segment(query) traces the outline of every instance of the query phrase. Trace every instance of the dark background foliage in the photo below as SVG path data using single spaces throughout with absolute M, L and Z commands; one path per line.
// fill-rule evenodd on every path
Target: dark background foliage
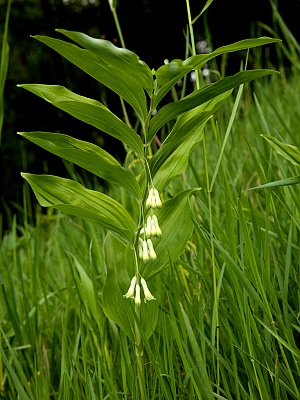
M 14 0 L 12 5 L 9 28 L 10 59 L 8 75 L 5 90 L 5 115 L 0 152 L 0 187 L 1 213 L 6 214 L 5 207 L 14 209 L 16 204 L 22 204 L 22 190 L 23 182 L 20 176 L 21 171 L 36 173 L 46 172 L 64 176 L 65 168 L 61 160 L 16 135 L 16 131 L 38 131 L 61 132 L 85 140 L 91 141 L 100 145 L 120 159 L 124 156 L 121 144 L 90 127 L 82 124 L 26 91 L 15 86 L 19 83 L 38 83 L 63 85 L 77 93 L 103 101 L 118 115 L 122 117 L 119 101 L 96 82 L 48 48 L 31 37 L 36 34 L 59 37 L 54 28 L 62 28 L 86 33 L 91 36 L 107 39 L 120 46 L 113 18 L 107 1 L 101 0 Z M 117 10 L 127 48 L 135 52 L 152 68 L 157 68 L 164 63 L 164 59 L 185 58 L 185 36 L 187 20 L 185 0 L 119 0 Z M 232 0 L 226 1 L 214 0 L 203 18 L 199 19 L 195 24 L 196 40 L 208 39 L 210 47 L 215 48 L 259 34 L 257 21 L 273 26 L 271 7 L 268 0 L 256 0 L 248 1 Z M 278 8 L 281 15 L 295 36 L 299 39 L 298 19 L 300 14 L 300 2 L 296 0 L 278 0 Z M 227 65 L 228 71 L 233 74 L 239 70 L 239 56 L 231 56 Z M 190 0 L 193 17 L 197 15 L 205 4 L 204 0 Z M 2 35 L 5 19 L 6 1 L 0 0 L 0 34 Z M 270 58 L 276 68 L 276 56 Z M 261 33 L 268 36 L 267 31 Z

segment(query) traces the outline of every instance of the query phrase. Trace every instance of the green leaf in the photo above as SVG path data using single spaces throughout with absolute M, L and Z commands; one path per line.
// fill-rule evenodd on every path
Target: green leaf
M 4 116 L 4 91 L 8 68 L 9 62 L 9 46 L 7 38 L 8 38 L 8 29 L 10 13 L 11 8 L 12 0 L 8 0 L 7 5 L 5 21 L 4 30 L 2 37 L 1 59 L 0 62 L 0 145 L 1 143 L 1 139 L 2 131 Z
M 174 176 L 178 175 L 184 171 L 187 165 L 190 154 L 195 144 L 202 140 L 203 136 L 203 129 L 206 123 L 217 110 L 224 104 L 231 92 L 230 91 L 216 97 L 212 100 L 197 107 L 181 115 L 178 119 L 174 127 L 160 148 L 153 157 L 149 163 L 155 187 L 161 192 Z
M 297 166 L 300 166 L 300 149 L 292 145 L 287 144 L 283 143 L 269 135 L 261 135 L 264 139 L 268 141 L 268 142 L 275 151 L 293 164 Z
M 153 91 L 154 82 L 152 72 L 146 63 L 140 60 L 136 54 L 130 50 L 117 47 L 112 43 L 106 40 L 93 38 L 85 34 L 79 32 L 69 31 L 61 29 L 57 29 L 56 31 L 63 34 L 81 46 L 90 51 L 111 67 L 115 68 L 115 74 L 120 74 L 125 81 L 128 77 L 133 81 L 135 86 L 137 87 L 141 86 L 143 88 L 151 95 Z
M 116 322 L 132 341 L 135 341 L 135 321 L 137 317 L 134 308 L 134 302 L 130 299 L 122 297 L 128 290 L 131 280 L 135 273 L 134 265 L 135 265 L 133 252 L 130 246 L 123 243 L 112 234 L 108 234 L 104 242 L 105 260 L 107 271 L 107 276 L 103 291 L 103 309 L 106 316 Z M 159 307 L 159 299 L 144 303 L 143 300 L 140 309 L 140 327 L 145 338 L 148 339 L 153 332 L 157 324 Z M 155 289 L 150 282 L 149 288 L 156 296 Z
M 93 318 L 99 323 L 99 315 L 95 298 L 95 294 L 92 280 L 88 275 L 84 268 L 73 254 L 68 252 L 74 263 L 74 267 L 75 267 L 80 277 L 81 286 L 80 291 L 82 299 L 88 311 Z
M 298 349 L 295 344 L 295 348 L 293 347 L 286 341 L 276 332 L 274 327 L 270 327 L 264 322 L 255 315 L 255 317 L 264 328 L 279 342 L 287 349 L 296 357 L 299 359 L 300 359 L 300 353 L 299 349 Z
M 158 106 L 157 105 L 166 94 L 181 78 L 192 70 L 199 69 L 210 60 L 221 54 L 238 51 L 260 46 L 262 45 L 280 42 L 282 40 L 265 37 L 253 39 L 246 39 L 229 45 L 223 46 L 208 54 L 201 54 L 190 57 L 184 61 L 176 59 L 167 64 L 164 65 L 158 69 L 155 73 L 157 80 L 157 89 L 155 94 L 154 107 Z
M 156 261 L 149 261 L 142 270 L 142 274 L 147 281 L 149 279 L 167 266 L 175 263 L 184 251 L 187 242 L 192 234 L 193 228 L 193 223 L 191 217 L 191 211 L 189 203 L 189 199 L 191 195 L 201 189 L 190 189 L 179 193 L 171 199 L 165 202 L 160 210 L 155 211 L 155 215 L 157 216 L 162 232 L 162 238 L 156 238 L 152 240 L 157 257 Z
M 207 0 L 206 4 L 205 5 L 199 14 L 192 20 L 192 24 L 194 24 L 202 14 L 203 14 L 213 1 L 214 0 Z
M 52 207 L 75 216 L 85 219 L 117 233 L 123 236 L 123 238 L 130 242 L 132 241 L 136 225 L 131 217 L 124 207 L 116 201 L 104 194 L 84 188 L 83 186 L 76 182 L 71 180 L 49 175 L 34 175 L 26 173 L 21 173 L 22 177 L 28 181 L 32 188 L 41 206 L 46 207 Z
M 90 143 L 73 138 L 69 136 L 57 133 L 37 132 L 23 132 L 19 134 L 32 142 L 49 151 L 54 154 L 80 166 L 100 177 L 109 181 L 117 184 L 131 192 L 135 196 L 137 200 L 141 200 L 141 190 L 134 176 L 129 171 L 122 167 L 116 159 L 100 147 Z
M 103 84 L 118 94 L 128 102 L 136 111 L 142 119 L 146 119 L 147 113 L 146 96 L 142 87 L 128 70 L 128 66 L 126 60 L 128 61 L 127 50 L 124 57 L 123 50 L 116 47 L 107 41 L 98 39 L 99 53 L 101 50 L 101 56 L 96 55 L 95 53 L 89 50 L 81 48 L 73 44 L 57 39 L 38 35 L 33 37 L 51 48 L 95 79 Z M 90 38 L 90 41 L 97 40 Z M 94 41 L 93 45 L 96 45 Z
M 226 263 L 227 267 L 225 270 L 225 275 L 230 284 L 233 279 L 231 274 L 233 273 L 240 283 L 241 289 L 242 287 L 264 312 L 267 312 L 266 308 L 257 291 L 257 288 L 254 287 L 243 270 L 242 270 L 238 264 L 231 256 L 228 252 L 221 244 L 218 239 L 214 239 L 214 241 L 216 248 L 223 258 Z
M 298 184 L 300 183 L 300 176 L 294 176 L 296 177 L 292 177 L 275 181 L 255 187 L 248 189 L 249 190 L 259 189 L 272 187 L 285 186 L 291 185 Z
M 97 128 L 122 141 L 135 151 L 138 155 L 143 156 L 143 145 L 141 140 L 134 130 L 131 129 L 106 107 L 99 102 L 76 94 L 69 90 L 61 86 L 57 85 L 29 84 L 24 84 L 19 86 L 31 92 L 78 119 Z
M 257 69 L 252 71 L 243 71 L 229 77 L 224 78 L 218 82 L 207 85 L 189 95 L 177 102 L 168 104 L 161 108 L 153 118 L 150 123 L 149 134 L 147 140 L 150 142 L 158 130 L 169 121 L 181 114 L 195 107 L 208 101 L 217 96 L 246 82 L 271 74 L 276 74 L 276 71 L 264 69 L 264 70 Z

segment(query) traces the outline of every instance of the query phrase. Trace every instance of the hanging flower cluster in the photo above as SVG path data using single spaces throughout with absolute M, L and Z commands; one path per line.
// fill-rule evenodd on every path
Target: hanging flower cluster
M 153 186 L 149 191 L 148 197 L 146 201 L 146 207 L 151 210 L 144 227 L 140 231 L 140 236 L 138 242 L 138 254 L 140 259 L 146 264 L 149 260 L 156 260 L 157 256 L 153 246 L 151 238 L 156 237 L 160 238 L 162 236 L 162 232 L 158 222 L 158 217 L 154 214 L 154 210 L 163 206 L 158 191 Z M 139 277 L 138 267 L 137 269 L 137 274 L 132 278 L 128 292 L 122 297 L 126 298 L 130 298 L 134 299 L 137 306 L 141 305 L 141 297 L 140 293 L 141 291 L 140 284 L 143 290 L 145 303 L 151 300 L 155 300 L 155 298 L 151 293 L 144 278 Z
M 147 222 L 145 228 L 142 228 L 140 232 L 142 235 L 144 232 L 147 238 L 155 237 L 159 237 L 159 239 L 162 235 L 162 232 L 159 226 L 157 217 L 155 216 L 157 215 L 152 215 L 147 218 Z
M 162 207 L 162 203 L 158 192 L 157 189 L 153 188 L 152 187 L 149 191 L 149 193 L 148 197 L 146 201 L 146 207 L 149 208 L 160 208 Z
M 151 239 L 143 240 L 140 237 L 139 240 L 139 258 L 143 260 L 145 263 L 149 261 L 150 260 L 156 260 L 157 257 L 155 252 L 154 249 Z
M 137 284 L 137 278 L 138 277 L 134 276 L 131 281 L 131 283 L 127 293 L 122 297 L 127 298 L 131 298 L 135 300 L 135 305 L 140 305 L 141 303 L 140 288 L 140 284 Z M 141 278 L 140 282 L 142 286 L 144 294 L 144 300 L 145 304 L 146 302 L 151 300 L 155 300 L 155 298 L 151 293 L 144 278 Z

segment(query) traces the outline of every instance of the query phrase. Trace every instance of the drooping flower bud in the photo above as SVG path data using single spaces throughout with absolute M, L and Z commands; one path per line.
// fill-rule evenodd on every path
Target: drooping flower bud
M 147 239 L 147 243 L 149 258 L 152 260 L 156 260 L 157 257 L 153 247 L 153 243 L 152 243 L 151 239 Z
M 152 233 L 152 217 L 149 216 L 147 219 L 147 222 L 145 228 L 145 233 L 147 238 L 151 238 L 149 237 L 153 236 Z
M 162 236 L 162 232 L 159 226 L 157 217 L 155 216 L 157 215 L 153 215 L 151 221 L 151 230 L 152 236 L 160 237 Z
M 155 189 L 151 188 L 149 191 L 149 193 L 148 197 L 146 201 L 146 207 L 149 208 L 153 208 L 153 204 L 155 208 L 155 199 L 153 191 Z
M 155 205 L 157 208 L 161 208 L 162 207 L 162 203 L 160 198 L 159 193 L 156 188 L 155 190 L 154 188 L 153 193 L 155 200 Z
M 142 243 L 142 247 L 141 256 L 140 258 L 145 262 L 149 261 L 149 253 L 148 249 L 147 242 L 143 240 Z
M 146 281 L 142 278 L 141 279 L 141 283 L 143 288 L 144 296 L 144 302 L 146 303 L 148 301 L 152 300 L 156 300 L 154 296 L 153 296 L 148 288 Z
M 138 283 L 135 287 L 135 304 L 138 306 L 140 306 L 141 302 L 140 293 L 140 286 Z
M 138 250 L 139 254 L 139 258 L 142 259 L 143 257 L 143 241 L 140 237 L 139 239 Z

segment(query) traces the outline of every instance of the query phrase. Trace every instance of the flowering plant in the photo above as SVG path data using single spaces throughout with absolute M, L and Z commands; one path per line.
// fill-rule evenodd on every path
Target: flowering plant
M 193 55 L 185 60 L 174 60 L 153 71 L 131 51 L 119 48 L 105 40 L 92 38 L 82 33 L 63 30 L 57 31 L 76 43 L 43 36 L 34 36 L 38 40 L 48 46 L 105 86 L 119 95 L 121 99 L 131 106 L 138 120 L 137 129 L 133 129 L 129 122 L 124 122 L 98 101 L 81 96 L 62 86 L 37 84 L 24 84 L 19 86 L 31 92 L 76 118 L 123 142 L 128 155 L 140 168 L 132 168 L 133 163 L 120 164 L 112 155 L 95 145 L 60 133 L 38 132 L 19 133 L 24 137 L 54 154 L 67 160 L 124 189 L 128 200 L 123 205 L 111 197 L 96 190 L 90 190 L 75 181 L 54 176 L 21 173 L 31 186 L 40 204 L 46 207 L 52 207 L 96 223 L 107 230 L 104 248 L 107 277 L 103 293 L 103 309 L 106 315 L 120 326 L 135 343 L 140 334 L 147 339 L 154 331 L 157 321 L 163 284 L 158 278 L 159 273 L 177 261 L 183 252 L 193 230 L 190 198 L 199 188 L 185 190 L 170 197 L 167 189 L 170 182 L 186 169 L 191 149 L 202 140 L 204 125 L 224 103 L 234 88 L 246 82 L 276 72 L 269 70 L 243 71 L 214 83 L 202 86 L 178 101 L 161 106 L 161 101 L 177 82 L 192 71 L 198 71 L 210 60 L 219 55 L 275 42 L 275 39 L 265 38 L 244 40 L 218 49 L 208 54 Z M 157 151 L 153 143 L 161 128 L 171 121 L 176 121 Z

